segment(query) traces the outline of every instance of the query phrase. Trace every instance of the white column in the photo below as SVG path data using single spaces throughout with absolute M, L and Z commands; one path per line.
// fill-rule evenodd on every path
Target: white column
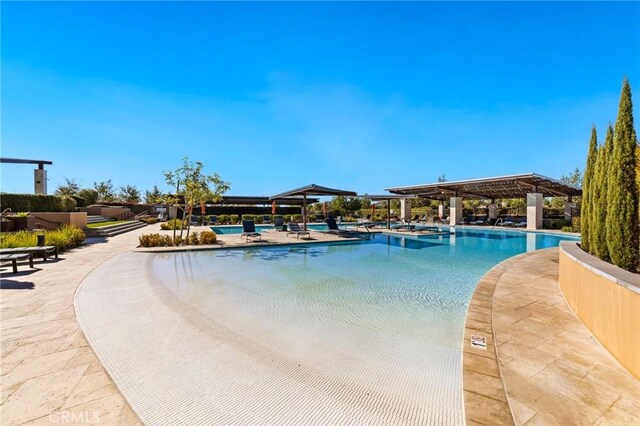
M 438 206 L 438 216 L 443 219 L 445 217 L 444 212 L 444 205 L 442 201 Z
M 462 197 L 450 197 L 450 225 L 453 226 L 462 218 L 463 210 L 463 201 Z
M 576 207 L 576 203 L 571 202 L 567 200 L 566 199 L 564 206 L 564 217 L 567 221 L 572 219 L 572 212 Z
M 488 219 L 497 219 L 498 215 L 498 211 L 497 204 L 493 203 L 488 205 Z
M 47 171 L 43 169 L 34 169 L 34 193 L 38 194 L 47 195 Z
M 526 236 L 526 250 L 527 252 L 531 252 L 536 250 L 536 245 L 537 233 L 527 233 Z
M 401 199 L 401 218 L 403 218 L 407 221 L 411 221 L 411 200 L 409 199 Z
M 527 193 L 527 229 L 542 229 L 543 221 L 543 194 L 539 193 Z

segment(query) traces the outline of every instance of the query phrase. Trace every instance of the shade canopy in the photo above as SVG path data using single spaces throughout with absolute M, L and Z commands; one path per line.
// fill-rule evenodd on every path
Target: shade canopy
M 325 187 L 314 184 L 311 184 L 306 186 L 298 188 L 275 195 L 270 198 L 271 200 L 284 197 L 299 196 L 306 196 L 310 195 L 321 196 L 350 196 L 354 197 L 358 195 L 356 192 Z
M 544 197 L 559 196 L 571 197 L 582 195 L 582 190 L 554 179 L 534 173 L 522 174 L 454 181 L 390 188 L 386 190 L 395 194 L 408 195 L 415 195 L 420 197 L 438 200 L 447 200 L 451 197 L 460 197 L 474 199 L 491 199 L 524 198 L 530 193 L 542 193 Z
M 264 205 L 271 204 L 274 200 L 278 206 L 300 206 L 304 203 L 302 197 L 282 197 L 272 198 L 265 196 L 222 196 L 221 201 L 212 204 L 242 205 L 257 205 L 262 204 Z M 312 199 L 308 198 L 307 201 L 312 203 L 320 201 L 316 198 Z
M 311 184 L 306 186 L 298 188 L 272 196 L 270 199 L 276 199 L 284 197 L 303 196 L 303 230 L 307 229 L 307 195 L 326 196 L 332 195 L 341 196 L 357 196 L 357 192 L 343 190 L 320 186 L 315 184 Z

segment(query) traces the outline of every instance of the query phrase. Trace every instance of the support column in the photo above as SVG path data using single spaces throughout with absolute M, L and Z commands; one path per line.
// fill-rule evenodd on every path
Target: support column
M 34 193 L 37 194 L 47 195 L 47 171 L 43 169 L 34 169 Z
M 567 220 L 571 220 L 573 216 L 573 212 L 576 208 L 576 203 L 572 203 L 571 197 L 569 197 L 569 199 L 565 201 L 564 208 L 564 218 Z
M 444 204 L 442 201 L 438 206 L 438 214 L 439 218 L 444 219 L 445 215 L 444 214 Z
M 498 215 L 498 211 L 497 204 L 493 203 L 488 205 L 488 219 L 497 219 Z
M 463 201 L 462 197 L 450 197 L 450 225 L 453 226 L 462 218 L 463 210 Z
M 542 229 L 543 221 L 543 194 L 539 193 L 527 193 L 527 229 Z
M 411 200 L 409 199 L 401 199 L 401 218 L 403 218 L 407 221 L 411 221 Z

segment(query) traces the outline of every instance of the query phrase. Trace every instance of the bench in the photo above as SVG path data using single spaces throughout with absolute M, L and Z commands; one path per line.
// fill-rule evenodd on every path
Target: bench
M 11 262 L 12 264 L 13 273 L 18 273 L 17 266 L 18 261 L 28 260 L 30 268 L 34 268 L 33 261 L 33 253 L 25 253 L 21 254 L 4 254 L 0 255 L 0 262 Z
M 58 251 L 57 246 L 36 246 L 32 247 L 28 247 L 6 248 L 0 249 L 0 255 L 19 254 L 29 254 L 41 256 L 44 261 L 47 261 L 47 255 L 53 254 L 56 259 L 58 258 Z

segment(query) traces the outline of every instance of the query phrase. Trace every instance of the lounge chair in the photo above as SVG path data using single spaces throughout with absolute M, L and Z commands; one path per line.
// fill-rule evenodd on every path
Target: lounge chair
M 349 237 L 351 234 L 349 231 L 345 230 L 339 228 L 338 224 L 335 219 L 330 217 L 331 218 L 327 218 L 326 222 L 328 227 L 328 231 L 325 231 L 326 233 L 341 236 Z
M 209 225 L 213 225 L 217 224 L 217 219 L 218 221 L 217 215 L 210 215 L 209 218 Z
M 276 231 L 286 231 L 287 229 L 285 225 L 285 221 L 283 217 L 279 216 L 281 217 L 276 217 L 274 220 L 273 226 Z
M 263 223 L 266 224 L 271 224 L 272 220 L 272 216 L 270 215 L 264 215 L 262 216 L 263 220 Z
M 243 220 L 242 224 L 243 230 L 241 237 L 245 237 L 246 241 L 248 241 L 250 237 L 251 238 L 256 238 L 261 240 L 261 235 L 258 231 L 257 233 L 255 226 L 255 222 L 252 220 Z
M 501 222 L 500 226 L 504 227 L 506 226 L 513 227 L 514 225 L 513 218 L 511 217 L 507 217 Z
M 14 254 L 6 254 L 0 255 L 0 262 L 11 262 L 12 266 L 13 273 L 18 273 L 17 264 L 18 261 L 28 260 L 30 268 L 34 268 L 33 261 L 33 253 L 26 253 L 20 254 L 16 253 Z
M 528 219 L 524 218 L 519 221 L 513 224 L 515 225 L 512 226 L 517 227 L 521 227 L 523 228 L 527 226 L 527 220 Z
M 472 225 L 483 225 L 485 224 L 485 220 L 481 218 L 477 217 L 472 221 L 468 223 Z
M 290 223 L 286 226 L 288 226 L 288 231 L 286 235 L 287 236 L 291 234 L 295 234 L 297 239 L 302 235 L 302 236 L 306 235 L 308 239 L 309 237 L 310 239 L 310 233 L 301 229 L 298 223 Z
M 190 225 L 193 226 L 198 226 L 199 224 L 198 217 L 195 215 L 190 215 Z

